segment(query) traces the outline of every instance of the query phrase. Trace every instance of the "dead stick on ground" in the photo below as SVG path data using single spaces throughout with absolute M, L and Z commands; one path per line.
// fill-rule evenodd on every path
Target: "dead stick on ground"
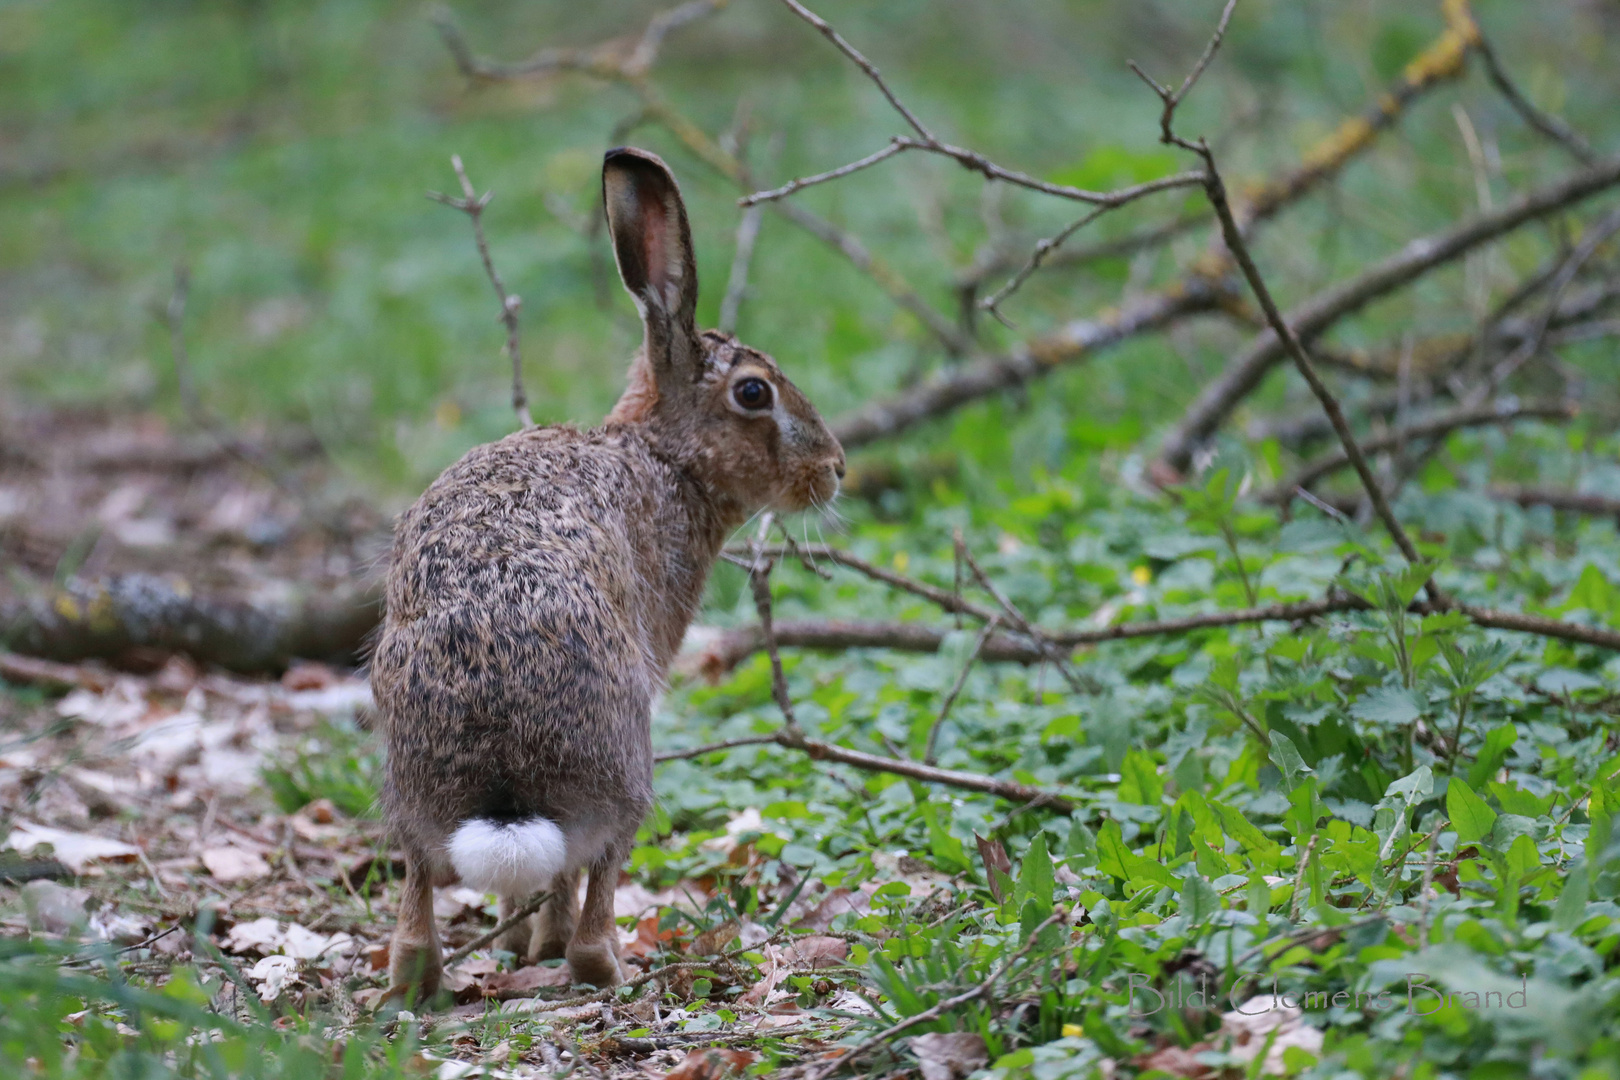
M 476 246 L 486 273 L 494 289 L 501 307 L 500 319 L 507 332 L 505 351 L 512 369 L 512 406 L 522 428 L 530 428 L 534 425 L 527 403 L 522 374 L 518 312 L 521 306 L 521 298 L 508 292 L 493 262 L 482 225 L 481 215 L 493 196 L 493 191 L 478 196 L 467 175 L 459 155 L 452 155 L 451 162 L 463 192 L 463 197 L 456 198 L 437 192 L 429 192 L 427 197 L 466 213 L 472 225 Z
M 849 1065 L 876 1047 L 913 1028 L 931 1023 L 952 1010 L 976 1000 L 989 998 L 997 985 L 1029 952 L 1037 943 L 1043 931 L 1067 918 L 1067 912 L 1058 910 L 1032 930 L 1021 947 L 980 983 L 968 991 L 940 1001 L 930 1008 L 915 1014 L 870 1037 L 844 1053 L 822 1063 L 809 1074 L 815 1080 L 821 1080 L 839 1069 Z
M 540 909 L 550 896 L 550 892 L 542 890 L 534 895 L 513 913 L 495 927 L 455 951 L 443 961 L 443 967 L 447 969 L 462 961 L 473 952 L 487 946 Z

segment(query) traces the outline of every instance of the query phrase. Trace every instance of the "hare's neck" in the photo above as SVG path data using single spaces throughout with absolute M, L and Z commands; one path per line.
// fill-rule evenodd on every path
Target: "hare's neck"
M 641 544 L 648 636 L 661 674 L 667 670 L 700 603 L 709 574 L 731 529 L 737 524 L 725 507 L 713 505 L 690 474 L 665 462 L 669 481 L 641 524 L 645 534 Z

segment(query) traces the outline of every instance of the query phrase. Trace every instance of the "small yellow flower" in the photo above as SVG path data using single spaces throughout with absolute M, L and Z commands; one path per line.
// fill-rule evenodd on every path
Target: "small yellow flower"
M 1131 575 L 1132 579 L 1136 584 L 1145 586 L 1152 581 L 1152 571 L 1147 565 L 1139 565 L 1132 570 Z
M 1080 1024 L 1066 1023 L 1062 1025 L 1061 1034 L 1064 1037 L 1081 1037 L 1085 1034 L 1083 1028 Z
M 902 573 L 906 571 L 909 565 L 909 554 L 903 550 L 895 554 L 893 558 L 893 564 L 896 571 Z
M 452 430 L 460 425 L 462 418 L 462 411 L 459 405 L 453 400 L 442 400 L 435 410 L 435 421 L 440 430 Z

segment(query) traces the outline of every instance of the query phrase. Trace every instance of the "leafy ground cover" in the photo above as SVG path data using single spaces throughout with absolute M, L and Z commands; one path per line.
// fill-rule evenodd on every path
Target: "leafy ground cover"
M 1313 503 L 1265 498 L 1326 443 L 1287 432 L 1316 402 L 1274 379 L 1170 481 L 1151 484 L 1159 436 L 1258 323 L 1239 291 L 1222 317 L 1187 323 L 911 431 L 907 441 L 859 459 L 841 521 L 787 523 L 769 571 L 745 542 L 720 569 L 656 722 L 658 808 L 644 826 L 616 899 L 631 985 L 598 994 L 478 941 L 495 923 L 491 898 L 445 889 L 436 906 L 458 955 L 450 1000 L 400 1011 L 382 996 L 397 860 L 374 814 L 378 764 L 361 677 L 308 663 L 265 681 L 146 652 L 111 668 L 1 656 L 11 687 L 1 697 L 0 1063 L 36 1076 L 782 1075 L 1611 1077 L 1620 1069 L 1619 659 L 1601 643 L 1620 626 L 1612 358 L 1613 225 L 1601 206 L 1564 210 L 1370 310 L 1319 350 L 1368 444 L 1402 424 L 1431 345 L 1461 327 L 1487 361 L 1529 354 L 1487 388 L 1492 422 L 1445 426 L 1417 452 L 1394 436 L 1373 459 L 1418 557 L 1404 558 L 1354 489 L 1321 485 Z M 603 267 L 588 216 L 592 147 L 635 103 L 633 89 L 556 80 L 463 92 L 431 32 L 364 3 L 133 12 L 86 2 L 9 9 L 8 94 L 31 118 L 5 134 L 39 176 L 7 178 L 7 380 L 34 401 L 26 437 L 0 441 L 0 549 L 19 595 L 79 576 L 182 569 L 201 582 L 254 592 L 359 579 L 381 546 L 377 513 L 466 445 L 509 426 L 489 298 L 459 217 L 418 200 L 436 140 L 511 181 L 547 146 L 542 183 L 516 182 L 485 223 L 525 308 L 532 396 L 543 419 L 590 416 L 614 388 L 585 358 L 629 351 L 629 313 L 595 308 Z M 1032 6 L 1021 21 L 965 6 L 823 12 L 894 71 L 908 101 L 1054 182 L 1107 188 L 1191 166 L 1155 144 L 1157 103 L 1114 64 L 1126 48 L 1164 72 L 1196 60 L 1216 16 Z M 1468 212 L 1487 214 L 1567 170 L 1568 147 L 1537 136 L 1457 67 L 1385 139 L 1254 243 L 1286 305 Z M 1232 183 L 1314 161 L 1338 120 L 1414 74 L 1467 4 L 1433 9 L 1242 5 L 1227 45 L 1177 125 L 1208 124 Z M 674 34 L 659 76 L 702 127 L 754 146 L 753 167 L 802 176 L 883 144 L 892 117 L 865 103 L 830 115 L 799 100 L 866 102 L 872 85 L 799 46 L 822 41 L 780 9 L 735 4 L 697 42 Z M 896 309 L 841 259 L 769 218 L 739 325 L 777 353 L 831 416 L 984 362 L 979 354 L 933 363 L 949 335 Z M 976 179 L 900 160 L 805 195 L 804 203 L 870 238 L 945 311 L 980 254 L 1008 273 L 1063 212 L 979 197 Z M 1203 234 L 1034 276 L 1003 314 L 947 320 L 986 354 L 1016 348 L 1098 304 L 1159 295 L 1208 254 Z M 1597 136 L 1610 131 L 1601 9 L 1476 4 L 1499 46 L 1531 71 L 1531 96 Z M 212 431 L 294 432 L 287 454 L 197 453 L 169 433 L 198 426 L 175 381 L 172 330 L 189 340 Z M 691 183 L 708 283 L 726 283 L 735 192 L 712 176 Z M 474 42 L 543 40 L 564 12 L 461 11 Z M 1105 630 L 1293 603 L 1316 608 L 1111 640 Z M 636 134 L 700 177 L 704 142 L 669 125 Z M 61 58 L 83 47 L 110 58 L 135 39 L 143 57 L 66 80 Z M 1516 330 L 1504 303 L 1528 277 L 1560 283 Z M 1561 637 L 1489 627 L 1468 610 L 1557 619 Z M 1079 41 L 1115 73 L 1076 83 L 1056 41 Z M 1424 393 L 1471 401 L 1480 368 L 1458 363 Z M 176 326 L 152 319 L 187 262 L 194 291 Z M 567 29 L 572 43 L 640 22 L 615 8 Z M 766 576 L 783 648 L 769 649 L 750 575 Z M 136 91 L 154 108 L 144 125 L 119 127 L 113 102 Z M 1515 497 L 1503 484 L 1583 497 L 1574 512 Z M 1151 219 L 1138 205 L 1100 223 L 1108 241 Z M 188 52 L 226 42 L 242 62 L 192 66 Z M 539 245 L 501 233 L 545 214 Z M 837 559 L 810 542 L 810 526 L 833 528 Z M 111 401 L 87 417 L 61 401 Z

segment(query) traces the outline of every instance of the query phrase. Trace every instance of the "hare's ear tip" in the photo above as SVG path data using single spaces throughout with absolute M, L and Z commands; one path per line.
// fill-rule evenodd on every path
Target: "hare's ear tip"
M 669 171 L 668 167 L 659 156 L 649 151 L 630 146 L 618 146 L 605 151 L 603 161 L 604 169 L 613 166 L 651 165 L 667 174 Z

